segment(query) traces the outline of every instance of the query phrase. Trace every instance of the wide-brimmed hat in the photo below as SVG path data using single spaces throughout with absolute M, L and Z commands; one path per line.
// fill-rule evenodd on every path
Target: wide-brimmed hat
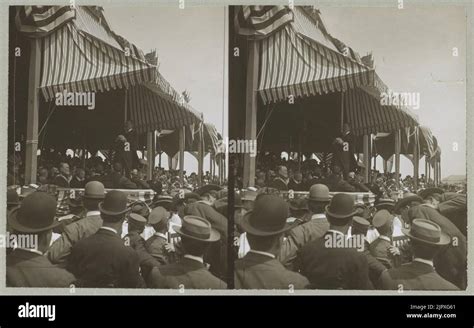
M 450 237 L 445 233 L 441 229 L 439 225 L 429 220 L 423 219 L 414 219 L 411 224 L 411 228 L 409 229 L 402 228 L 402 232 L 410 238 L 426 244 L 433 245 L 440 245 L 438 246 L 446 245 L 450 243 Z
M 110 216 L 119 216 L 126 213 L 130 210 L 127 204 L 127 195 L 123 192 L 116 190 L 112 190 L 106 194 L 103 202 L 99 203 L 98 208 L 99 206 L 99 211 L 103 214 Z
M 97 181 L 89 181 L 85 186 L 84 191 L 84 195 L 83 197 L 87 199 L 104 199 L 105 197 L 105 190 L 104 186 L 101 182 Z
M 437 194 L 443 194 L 444 192 L 444 190 L 440 188 L 435 187 L 432 187 L 421 190 L 417 195 L 424 199 L 436 193 Z
M 395 213 L 400 214 L 399 211 L 401 208 L 413 202 L 417 202 L 422 203 L 423 201 L 423 199 L 419 196 L 413 193 L 406 193 L 402 199 L 398 200 L 396 204 L 395 203 L 394 211 Z
M 343 193 L 339 193 L 334 195 L 330 203 L 326 207 L 326 215 L 336 219 L 341 219 L 348 218 L 353 216 L 358 212 L 355 206 L 353 197 L 347 194 Z
M 218 191 L 222 190 L 222 187 L 219 186 L 214 184 L 207 184 L 209 185 L 205 185 L 194 190 L 195 193 L 201 196 L 212 191 Z
M 279 196 L 273 195 L 260 195 L 255 202 L 253 210 L 246 213 L 242 219 L 240 225 L 242 229 L 250 234 L 258 236 L 268 236 L 280 234 L 291 229 L 294 225 L 287 224 L 287 219 L 289 216 L 289 208 L 287 202 Z
M 185 237 L 204 242 L 214 242 L 220 240 L 220 233 L 212 227 L 208 220 L 197 216 L 188 215 L 190 216 L 185 216 L 182 220 L 182 226 L 180 227 L 178 226 L 174 227 L 175 232 L 183 237 Z
M 325 202 L 329 202 L 330 200 L 329 188 L 326 185 L 322 184 L 315 184 L 310 187 L 309 191 L 308 200 L 312 201 Z
M 25 197 L 20 207 L 10 212 L 9 223 L 13 230 L 24 233 L 36 233 L 52 229 L 61 223 L 55 219 L 57 204 L 55 198 L 44 192 L 34 192 Z

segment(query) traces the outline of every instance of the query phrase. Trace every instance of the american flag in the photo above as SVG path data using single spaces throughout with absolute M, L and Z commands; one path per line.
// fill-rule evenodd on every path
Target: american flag
M 15 20 L 17 28 L 19 31 L 31 37 L 43 37 L 48 35 L 76 17 L 76 12 L 73 6 L 18 6 Z
M 293 13 L 289 7 L 285 6 L 242 6 L 236 13 L 234 22 L 236 30 L 240 35 L 244 35 L 256 39 L 261 39 L 269 36 L 287 24 L 294 20 Z

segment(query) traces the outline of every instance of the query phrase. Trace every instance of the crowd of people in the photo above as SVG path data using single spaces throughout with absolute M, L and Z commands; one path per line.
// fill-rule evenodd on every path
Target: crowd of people
M 394 174 L 373 173 L 372 183 L 363 184 L 359 173 L 349 172 L 346 179 L 337 165 L 327 168 L 309 160 L 301 165 L 294 161 L 279 161 L 272 157 L 268 161 L 262 161 L 255 178 L 255 187 L 244 190 L 238 196 L 238 205 L 234 216 L 239 243 L 236 248 L 235 281 L 236 288 L 247 289 L 339 289 L 364 290 L 369 289 L 399 290 L 465 290 L 467 285 L 467 203 L 465 186 L 434 186 L 422 176 L 416 189 L 411 177 L 404 178 L 397 187 Z M 361 201 L 355 195 L 369 192 L 375 194 L 374 203 Z M 308 193 L 300 193 L 289 198 L 292 190 Z

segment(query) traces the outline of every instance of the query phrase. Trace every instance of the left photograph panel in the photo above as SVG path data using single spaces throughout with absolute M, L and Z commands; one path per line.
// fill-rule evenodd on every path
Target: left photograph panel
M 4 247 L 1 257 L 5 256 L 6 287 L 35 287 L 64 288 L 66 292 L 89 288 L 100 289 L 171 289 L 179 293 L 197 289 L 225 290 L 232 275 L 228 271 L 227 176 L 224 140 L 227 133 L 226 95 L 226 7 L 98 6 L 10 6 L 9 11 L 8 139 L 7 196 Z

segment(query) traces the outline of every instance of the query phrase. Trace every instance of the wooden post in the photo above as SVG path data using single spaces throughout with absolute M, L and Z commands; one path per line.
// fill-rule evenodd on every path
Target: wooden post
M 364 169 L 364 183 L 368 183 L 369 181 L 370 164 L 369 145 L 369 135 L 365 134 L 364 136 L 363 134 L 363 151 L 364 156 L 363 158 L 365 171 Z
M 388 161 L 384 159 L 383 160 L 383 169 L 384 173 L 387 173 L 388 169 Z
M 185 132 L 186 126 L 183 126 L 179 131 L 179 176 L 180 182 L 183 186 L 184 182 L 184 159 L 185 139 Z
M 147 179 L 152 180 L 154 164 L 154 152 L 153 141 L 154 133 L 153 131 L 149 131 L 148 133 L 147 131 L 147 160 L 148 164 L 147 171 Z
M 396 184 L 399 189 L 400 187 L 400 154 L 401 142 L 400 138 L 401 138 L 400 130 L 397 130 L 395 133 L 395 164 Z
M 245 139 L 250 142 L 251 141 L 256 140 L 257 120 L 257 94 L 256 92 L 258 80 L 259 62 L 258 41 L 252 40 L 248 40 L 248 46 L 249 52 L 248 56 L 247 69 L 246 92 L 246 108 L 245 131 Z M 255 166 L 256 164 L 255 157 L 251 157 L 249 153 L 244 153 L 244 159 L 243 182 L 244 187 L 254 186 L 255 174 Z M 222 160 L 220 160 L 221 166 L 220 172 L 222 172 Z
M 27 132 L 25 155 L 25 184 L 32 184 L 36 183 L 37 173 L 37 161 L 38 139 L 39 103 L 39 86 L 41 62 L 40 43 L 40 39 L 35 38 L 31 40 L 30 66 L 29 69 L 28 92 Z
M 439 158 L 438 163 L 438 181 L 440 185 L 442 181 L 441 166 L 441 158 Z
M 209 171 L 211 178 L 212 181 L 213 173 L 213 161 L 212 156 L 213 156 L 212 152 L 209 152 Z
M 424 156 L 425 158 L 424 162 L 425 164 L 425 184 L 429 183 L 428 182 L 428 170 L 429 172 L 428 165 L 429 167 L 428 159 L 428 155 L 425 154 Z
M 414 174 L 413 172 L 414 178 L 414 182 L 415 190 L 419 189 L 418 188 L 419 182 L 418 178 L 419 176 L 419 151 L 418 132 L 418 127 L 415 127 L 415 134 L 414 151 L 414 155 L 413 153 L 414 159 Z
M 198 156 L 198 185 L 201 186 L 203 185 L 203 174 L 204 154 L 204 135 L 203 128 L 204 130 L 203 116 L 201 116 L 201 121 L 199 129 L 199 135 Z

